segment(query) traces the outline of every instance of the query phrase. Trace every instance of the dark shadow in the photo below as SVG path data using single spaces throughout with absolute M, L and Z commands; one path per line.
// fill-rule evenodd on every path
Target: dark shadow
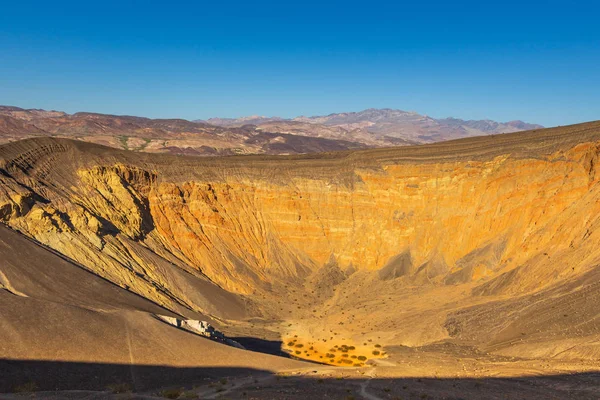
M 279 340 L 270 340 L 253 337 L 227 337 L 241 344 L 246 349 L 252 351 L 288 358 L 300 360 L 308 364 L 322 365 L 326 365 L 328 364 L 312 360 L 304 359 L 296 357 L 294 355 L 282 350 L 282 346 L 283 342 Z
M 184 388 L 190 390 L 227 391 L 226 398 L 285 399 L 327 398 L 332 399 L 360 399 L 365 397 L 375 399 L 595 399 L 600 399 L 600 372 L 502 378 L 368 378 L 355 368 L 338 368 L 338 374 L 321 376 L 308 369 L 304 375 L 273 376 L 269 371 L 251 368 L 219 367 L 169 367 L 165 366 L 11 360 L 0 359 L 0 393 L 8 393 L 16 391 L 42 391 L 75 390 L 152 392 L 159 393 L 159 388 Z
M 0 359 L 0 393 L 7 393 L 24 388 L 33 387 L 39 391 L 72 390 L 78 389 L 85 390 L 103 390 L 120 385 L 139 391 L 171 386 L 205 384 L 211 380 L 232 376 L 264 375 L 270 372 L 258 369 L 240 368 L 174 367 L 152 365 L 139 365 L 96 363 L 14 360 Z
M 254 337 L 231 337 L 229 338 L 239 343 L 243 346 L 248 350 L 279 356 L 290 358 L 290 355 L 282 350 L 282 341 L 276 340 L 270 340 L 262 339 Z

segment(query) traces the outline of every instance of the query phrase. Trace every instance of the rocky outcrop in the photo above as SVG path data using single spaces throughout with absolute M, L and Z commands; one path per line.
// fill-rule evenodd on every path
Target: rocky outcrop
M 211 324 L 206 321 L 187 319 L 182 319 L 161 315 L 157 315 L 158 319 L 178 328 L 203 336 L 209 339 L 229 345 L 241 349 L 245 349 L 242 345 L 235 341 L 227 337 L 221 332 L 215 329 Z

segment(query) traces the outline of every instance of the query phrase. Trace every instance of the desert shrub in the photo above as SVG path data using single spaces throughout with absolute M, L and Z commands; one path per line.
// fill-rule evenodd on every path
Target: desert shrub
M 379 344 L 375 344 L 376 349 L 377 348 L 381 348 L 381 345 Z
M 301 344 L 296 344 L 295 347 L 297 348 L 301 348 L 305 345 Z
M 161 397 L 171 399 L 176 399 L 180 397 L 183 393 L 183 389 L 166 389 L 161 391 L 157 394 Z
M 367 357 L 361 355 L 361 356 L 356 357 L 358 358 L 358 360 L 362 361 L 366 361 L 367 359 Z
M 116 384 L 111 384 L 107 386 L 107 389 L 113 393 L 116 394 L 129 392 L 132 390 L 130 385 L 127 383 L 120 383 Z
M 376 350 L 375 350 L 371 353 L 376 356 L 381 354 L 380 353 L 380 352 Z
M 286 344 L 291 347 L 294 346 L 295 342 L 293 341 L 291 341 Z
M 38 388 L 37 384 L 32 381 L 30 381 L 23 384 L 14 387 L 14 392 L 17 393 L 26 393 L 35 392 Z

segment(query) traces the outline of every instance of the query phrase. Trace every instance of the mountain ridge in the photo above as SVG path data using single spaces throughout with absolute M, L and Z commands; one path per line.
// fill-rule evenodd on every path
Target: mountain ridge
M 513 120 L 505 122 L 499 122 L 488 119 L 480 120 L 465 120 L 453 117 L 439 118 L 434 118 L 414 112 L 388 108 L 377 109 L 370 108 L 356 112 L 333 113 L 322 116 L 300 116 L 288 119 L 279 117 L 252 116 L 236 118 L 212 118 L 205 121 L 196 120 L 220 126 L 238 127 L 248 124 L 269 127 L 275 125 L 301 123 L 338 127 L 350 132 L 360 130 L 386 137 L 401 138 L 407 142 L 424 143 L 488 134 L 496 134 L 543 128 L 542 125 L 529 123 L 519 120 Z M 305 127 L 304 134 L 310 135 L 310 130 Z
M 237 119 L 213 119 L 191 121 L 179 118 L 163 118 L 157 119 L 126 115 L 114 115 L 90 112 L 78 112 L 71 114 L 55 110 L 27 109 L 11 106 L 0 106 L 0 143 L 38 136 L 66 137 L 128 150 L 145 152 L 203 156 L 245 154 L 298 154 L 420 144 L 474 136 L 508 132 L 540 127 L 520 121 L 505 123 L 490 121 L 465 121 L 458 119 L 436 120 L 415 113 L 389 109 L 370 109 L 359 112 L 331 114 L 327 116 L 307 117 L 297 117 L 293 119 L 274 117 L 250 116 Z

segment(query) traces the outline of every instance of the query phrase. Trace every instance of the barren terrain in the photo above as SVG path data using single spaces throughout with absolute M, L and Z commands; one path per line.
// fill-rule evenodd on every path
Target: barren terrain
M 597 170 L 600 147 L 600 121 L 571 126 L 457 140 L 427 145 L 289 156 L 191 157 L 128 152 L 80 141 L 48 137 L 23 140 L 0 146 L 0 218 L 6 226 L 0 229 L 0 295 L 1 369 L 0 392 L 42 390 L 45 397 L 97 398 L 126 396 L 116 392 L 133 391 L 140 397 L 295 399 L 311 397 L 341 399 L 448 398 L 600 398 L 600 355 L 600 175 Z M 208 320 L 250 350 L 230 348 L 160 322 L 156 314 Z

